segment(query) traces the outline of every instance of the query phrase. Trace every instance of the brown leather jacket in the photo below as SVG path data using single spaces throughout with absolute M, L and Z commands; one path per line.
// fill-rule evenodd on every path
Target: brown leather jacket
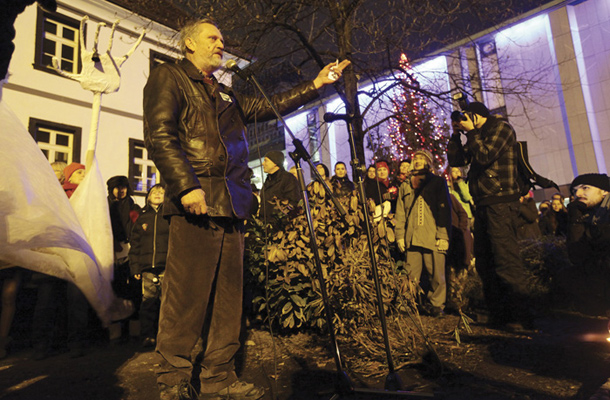
M 178 64 L 162 64 L 153 70 L 144 89 L 144 136 L 146 147 L 167 185 L 164 215 L 183 214 L 180 198 L 193 189 L 201 188 L 205 193 L 209 217 L 248 218 L 252 201 L 252 192 L 249 179 L 246 124 L 255 120 L 262 121 L 274 118 L 274 114 L 263 98 L 241 96 L 225 85 L 204 83 L 203 76 L 189 60 L 184 59 Z M 285 114 L 318 97 L 318 93 L 311 81 L 271 98 L 280 112 Z

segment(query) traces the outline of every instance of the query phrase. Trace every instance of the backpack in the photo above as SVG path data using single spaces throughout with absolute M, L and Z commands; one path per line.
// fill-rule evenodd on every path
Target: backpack
M 515 145 L 515 152 L 517 156 L 517 179 L 520 195 L 523 196 L 527 194 L 534 186 L 538 186 L 542 188 L 549 188 L 554 187 L 559 192 L 560 190 L 557 184 L 551 180 L 541 176 L 534 171 L 529 162 L 527 147 L 527 142 L 523 141 L 518 141 Z

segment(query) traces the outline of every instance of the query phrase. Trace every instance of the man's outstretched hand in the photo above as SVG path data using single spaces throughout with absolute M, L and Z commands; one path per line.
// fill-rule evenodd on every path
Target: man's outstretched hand
M 338 79 L 340 78 L 344 69 L 352 63 L 348 60 L 344 60 L 339 63 L 334 62 L 327 65 L 322 69 L 318 75 L 314 80 L 314 84 L 317 90 L 318 89 L 325 85 L 334 83 Z M 334 72 L 338 75 L 337 79 L 331 79 L 329 76 L 332 70 Z

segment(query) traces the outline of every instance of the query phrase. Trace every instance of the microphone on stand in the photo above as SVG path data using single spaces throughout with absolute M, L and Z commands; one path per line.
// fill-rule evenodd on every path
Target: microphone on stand
M 236 74 L 242 79 L 246 81 L 250 80 L 251 74 L 246 72 L 240 68 L 237 64 L 235 60 L 231 59 L 226 62 L 225 67 L 226 69 L 230 70 Z
M 352 120 L 353 119 L 353 115 L 347 114 L 337 114 L 329 112 L 328 112 L 324 114 L 323 119 L 326 123 L 330 123 L 335 121 L 340 120 L 348 122 Z

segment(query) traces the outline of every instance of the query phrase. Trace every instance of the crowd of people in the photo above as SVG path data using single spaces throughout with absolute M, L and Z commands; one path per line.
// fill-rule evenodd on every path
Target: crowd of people
M 435 171 L 433 154 L 423 149 L 414 151 L 410 157 L 393 164 L 380 159 L 367 168 L 363 183 L 366 197 L 375 207 L 374 216 L 395 217 L 397 260 L 403 261 L 404 269 L 415 281 L 419 281 L 424 267 L 428 274 L 427 297 L 420 305 L 422 311 L 435 317 L 443 316 L 447 302 L 448 273 L 452 267 L 458 270 L 468 267 L 473 260 L 482 282 L 491 325 L 503 328 L 533 329 L 535 314 L 528 303 L 528 281 L 530 274 L 520 257 L 520 241 L 550 236 L 566 239 L 571 260 L 576 264 L 583 264 L 583 258 L 596 265 L 607 265 L 610 252 L 608 214 L 601 201 L 608 198 L 608 177 L 604 174 L 586 174 L 578 176 L 571 185 L 569 203 L 559 191 L 537 208 L 531 189 L 524 195 L 518 183 L 515 146 L 516 134 L 506 120 L 492 115 L 482 103 L 470 103 L 466 119 L 454 123 L 455 132 L 448 145 L 449 166 L 443 171 Z M 269 199 L 285 200 L 294 207 L 300 199 L 297 180 L 284 171 L 284 159 L 280 152 L 267 153 L 264 165 L 273 165 L 273 171 L 282 171 L 284 185 L 273 186 L 277 179 L 272 171 L 263 185 L 261 202 L 267 207 L 264 215 L 268 215 L 274 205 Z M 322 163 L 315 165 L 318 171 L 338 198 L 354 192 L 354 183 L 347 178 L 345 162 L 337 162 L 334 176 L 329 177 L 329 169 Z M 585 208 L 585 190 L 578 190 L 580 180 L 595 186 L 596 201 Z M 595 243 L 591 252 L 582 252 L 583 242 Z M 313 181 L 308 187 L 310 193 L 315 186 Z M 582 225 L 591 227 L 584 232 Z

